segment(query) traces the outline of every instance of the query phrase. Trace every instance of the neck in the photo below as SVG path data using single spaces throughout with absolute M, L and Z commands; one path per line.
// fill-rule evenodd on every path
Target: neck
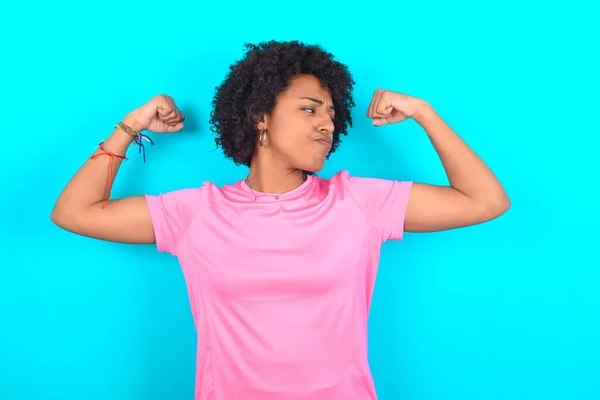
M 252 160 L 250 171 L 247 178 L 247 184 L 255 191 L 266 193 L 281 194 L 292 190 L 298 187 L 304 182 L 305 178 L 302 171 L 298 169 L 281 168 L 271 163 L 263 163 L 256 158 Z

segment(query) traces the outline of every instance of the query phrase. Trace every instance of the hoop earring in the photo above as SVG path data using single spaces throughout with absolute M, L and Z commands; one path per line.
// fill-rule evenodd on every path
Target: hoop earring
M 263 147 L 263 143 L 266 138 L 266 132 L 267 130 L 265 129 L 261 132 L 260 137 L 259 144 L 262 148 Z

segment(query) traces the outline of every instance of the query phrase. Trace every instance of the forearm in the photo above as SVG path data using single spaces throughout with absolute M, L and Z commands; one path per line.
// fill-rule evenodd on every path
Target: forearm
M 500 182 L 484 162 L 452 129 L 437 113 L 429 104 L 423 102 L 412 118 L 423 127 L 441 160 L 451 187 L 478 203 L 503 207 L 508 203 L 508 198 Z
M 120 167 L 122 160 L 116 157 L 112 157 L 106 154 L 99 148 L 91 155 L 96 157 L 89 157 L 67 184 L 57 200 L 52 214 L 60 214 L 67 211 L 71 212 L 83 209 L 91 206 L 100 205 L 108 196 L 109 189 Z M 133 138 L 121 129 L 115 129 L 111 135 L 104 141 L 103 146 L 106 150 L 117 155 L 124 156 Z M 129 117 L 125 117 L 123 123 L 138 131 L 139 127 L 135 121 Z

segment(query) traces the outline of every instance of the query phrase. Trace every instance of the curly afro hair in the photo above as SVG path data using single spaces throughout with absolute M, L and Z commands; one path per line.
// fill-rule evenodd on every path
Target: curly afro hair
M 226 157 L 230 158 L 238 165 L 242 164 L 249 167 L 255 147 L 257 116 L 270 113 L 274 109 L 277 96 L 289 87 L 293 77 L 302 74 L 310 74 L 318 78 L 331 95 L 335 110 L 333 141 L 330 154 L 334 152 L 340 143 L 340 134 L 347 135 L 347 128 L 352 126 L 351 110 L 355 105 L 352 95 L 354 81 L 347 67 L 334 59 L 334 56 L 316 45 L 306 45 L 297 41 L 285 42 L 270 41 L 257 44 L 245 44 L 246 53 L 243 58 L 230 67 L 229 73 L 221 85 L 216 88 L 212 103 L 213 108 L 210 120 L 211 130 L 216 136 L 215 141 L 217 146 L 221 146 Z

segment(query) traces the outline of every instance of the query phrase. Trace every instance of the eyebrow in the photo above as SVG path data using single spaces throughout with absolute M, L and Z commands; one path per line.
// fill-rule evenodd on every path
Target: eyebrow
M 323 101 L 319 100 L 309 97 L 301 97 L 301 99 L 306 99 L 314 102 L 320 105 L 323 105 Z M 335 111 L 334 107 L 333 105 L 329 107 L 330 109 Z

